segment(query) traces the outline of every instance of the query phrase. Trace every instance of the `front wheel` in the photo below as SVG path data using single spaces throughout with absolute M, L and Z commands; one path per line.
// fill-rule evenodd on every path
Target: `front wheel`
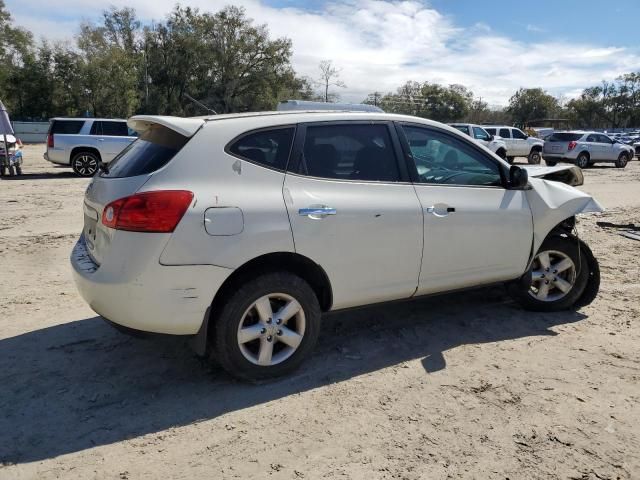
M 214 355 L 223 368 L 232 375 L 244 380 L 255 381 L 266 380 L 287 374 L 295 370 L 312 351 L 319 335 L 321 311 L 317 297 L 307 282 L 295 275 L 285 272 L 262 275 L 246 283 L 228 298 L 217 316 L 211 319 L 214 323 Z
M 534 150 L 532 150 L 529 155 L 528 158 L 528 163 L 530 164 L 534 164 L 536 165 L 541 163 L 541 155 L 540 151 Z
M 618 158 L 615 163 L 616 168 L 625 168 L 629 160 L 628 155 L 624 153 L 622 153 Z
M 565 310 L 573 307 L 583 294 L 590 276 L 590 267 L 585 254 L 581 250 L 579 241 L 572 236 L 553 236 L 544 241 L 533 261 L 529 271 L 522 279 L 509 285 L 509 294 L 526 309 L 536 311 L 543 311 L 547 312 Z

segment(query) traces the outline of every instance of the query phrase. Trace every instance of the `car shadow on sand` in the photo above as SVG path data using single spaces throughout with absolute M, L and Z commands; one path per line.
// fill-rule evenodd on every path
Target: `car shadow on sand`
M 32 173 L 24 172 L 20 175 L 12 176 L 6 175 L 0 177 L 0 180 L 20 181 L 31 180 L 44 180 L 65 179 L 69 179 L 73 178 L 82 179 L 72 171 L 60 171 L 62 172 Z
M 313 356 L 292 376 L 270 383 L 254 385 L 237 382 L 221 370 L 196 357 L 182 338 L 170 337 L 131 338 L 116 331 L 97 317 L 54 326 L 0 341 L 0 465 L 37 461 L 217 417 L 224 414 L 419 358 L 427 373 L 446 368 L 443 352 L 465 344 L 478 344 L 534 336 L 556 336 L 550 327 L 579 321 L 586 316 L 575 312 L 546 314 L 526 313 L 506 298 L 502 289 L 493 288 L 335 313 L 324 316 L 321 338 Z

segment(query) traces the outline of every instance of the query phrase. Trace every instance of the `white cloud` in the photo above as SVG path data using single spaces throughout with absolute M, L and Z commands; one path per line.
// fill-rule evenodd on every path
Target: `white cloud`
M 330 59 L 341 69 L 341 78 L 349 87 L 338 92 L 345 101 L 360 101 L 372 91 L 389 92 L 408 80 L 464 84 L 491 104 L 505 104 L 512 93 L 519 87 L 542 87 L 557 95 L 575 96 L 585 87 L 630 71 L 640 70 L 640 52 L 616 46 L 592 44 L 586 45 L 546 40 L 539 28 L 531 25 L 526 28 L 539 34 L 535 43 L 526 43 L 496 34 L 489 25 L 479 23 L 468 29 L 459 28 L 451 19 L 424 3 L 416 1 L 360 0 L 333 1 L 317 12 L 294 7 L 280 8 L 269 7 L 257 0 L 241 0 L 233 3 L 245 7 L 249 16 L 259 23 L 267 23 L 273 36 L 287 36 L 293 41 L 293 65 L 299 74 L 317 78 L 319 60 Z M 68 38 L 77 33 L 77 21 L 68 20 L 70 16 L 98 18 L 102 7 L 82 0 L 59 0 L 43 6 L 41 0 L 8 0 L 7 4 L 17 22 L 49 38 Z M 162 19 L 173 7 L 176 0 L 111 0 L 115 6 L 132 6 L 145 19 Z M 183 0 L 183 3 L 209 11 L 220 9 L 230 2 L 223 0 Z M 63 11 L 65 22 L 55 21 Z

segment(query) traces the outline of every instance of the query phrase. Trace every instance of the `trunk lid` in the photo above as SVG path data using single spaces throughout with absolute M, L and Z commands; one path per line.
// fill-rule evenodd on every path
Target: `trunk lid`
M 140 137 L 119 153 L 113 161 L 93 178 L 86 191 L 83 205 L 84 221 L 83 233 L 88 252 L 94 262 L 101 265 L 117 231 L 102 224 L 102 217 L 105 207 L 113 201 L 135 194 L 156 172 L 170 162 L 204 123 L 204 120 L 172 117 L 139 116 L 129 120 L 129 126 L 140 133 Z

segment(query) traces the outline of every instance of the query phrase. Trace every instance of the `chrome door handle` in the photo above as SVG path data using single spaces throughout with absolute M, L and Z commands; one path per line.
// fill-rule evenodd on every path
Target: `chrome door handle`
M 316 207 L 312 207 L 302 208 L 298 211 L 299 215 L 303 216 L 307 216 L 314 219 L 323 218 L 328 215 L 337 215 L 337 209 L 326 206 L 318 206 Z
M 437 206 L 431 206 L 426 208 L 426 212 L 430 214 L 432 214 L 438 217 L 444 217 L 448 215 L 449 213 L 453 213 L 456 211 L 455 207 L 452 207 L 444 205 L 439 205 Z

